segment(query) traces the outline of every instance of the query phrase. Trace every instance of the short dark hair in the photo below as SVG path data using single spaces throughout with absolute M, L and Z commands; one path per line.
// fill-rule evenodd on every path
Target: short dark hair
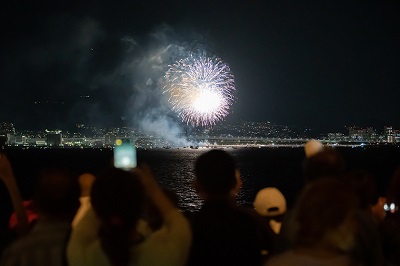
M 55 166 L 50 166 L 45 168 L 40 172 L 33 200 L 33 206 L 41 212 L 48 215 L 65 215 L 73 217 L 80 205 L 79 198 L 80 193 L 79 186 L 76 176 L 67 168 Z
M 303 190 L 296 204 L 295 211 L 295 218 L 298 226 L 295 241 L 296 245 L 302 246 L 314 245 L 323 239 L 327 232 L 338 229 L 348 216 L 355 213 L 359 207 L 359 202 L 356 194 L 347 184 L 337 179 L 329 178 L 320 178 L 308 184 Z
M 366 170 L 358 169 L 354 169 L 346 173 L 342 177 L 343 181 L 350 186 L 354 190 L 358 197 L 360 201 L 360 208 L 364 209 L 368 209 L 372 205 L 376 204 L 378 200 L 378 195 L 376 187 L 375 177 Z
M 97 177 L 92 186 L 91 193 L 91 198 L 92 206 L 100 219 L 106 220 L 115 217 L 119 217 L 129 224 L 130 223 L 135 223 L 140 217 L 143 205 L 145 195 L 143 187 L 136 174 L 116 168 L 112 167 L 106 169 L 100 174 Z
M 345 167 L 345 161 L 341 153 L 335 149 L 327 147 L 324 150 L 308 158 L 304 162 L 303 167 L 303 171 L 304 177 L 306 182 L 314 181 L 320 178 L 329 177 L 337 177 L 344 173 Z
M 236 172 L 236 164 L 234 158 L 226 152 L 222 150 L 212 150 L 201 155 L 196 161 L 195 165 L 195 169 L 196 179 L 204 192 L 210 195 L 215 196 L 223 196 L 228 195 L 231 190 L 235 187 L 236 183 L 235 170 Z

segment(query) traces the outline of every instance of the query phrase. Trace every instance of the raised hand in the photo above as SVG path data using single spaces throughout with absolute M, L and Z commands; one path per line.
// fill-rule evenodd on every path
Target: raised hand
M 14 180 L 14 177 L 11 165 L 6 155 L 1 153 L 0 154 L 0 179 L 4 181 L 7 185 Z
M 17 222 L 16 231 L 20 234 L 26 234 L 29 230 L 29 224 L 28 219 L 20 192 L 16 183 L 10 162 L 5 154 L 0 153 L 0 178 L 5 184 L 7 188 L 10 195 L 13 207 L 16 214 L 18 223 Z

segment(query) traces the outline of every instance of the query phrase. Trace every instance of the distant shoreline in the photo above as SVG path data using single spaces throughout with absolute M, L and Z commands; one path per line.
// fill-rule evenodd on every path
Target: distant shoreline
M 297 148 L 304 147 L 305 143 L 275 142 L 274 143 L 262 144 L 222 144 L 186 146 L 173 146 L 137 147 L 138 150 L 177 149 L 210 149 L 214 148 L 223 149 L 254 148 L 277 148 L 282 147 Z M 0 146 L 0 150 L 10 150 L 19 149 L 23 150 L 34 149 L 40 150 L 51 149 L 66 149 L 70 150 L 91 149 L 98 150 L 107 149 L 112 150 L 113 146 L 109 145 L 105 146 L 99 146 L 95 147 L 91 146 L 66 146 L 64 145 L 55 147 L 26 145 L 24 146 L 6 146 Z M 393 147 L 400 148 L 400 143 L 395 143 L 357 142 L 327 142 L 321 141 L 324 145 L 332 147 L 347 147 L 354 148 L 361 147 L 359 148 L 376 147 Z

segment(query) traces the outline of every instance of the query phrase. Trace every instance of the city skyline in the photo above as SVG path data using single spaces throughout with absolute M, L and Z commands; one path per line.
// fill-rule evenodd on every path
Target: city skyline
M 400 130 L 390 125 L 385 126 L 382 128 L 375 128 L 370 126 L 364 127 L 356 125 L 345 126 L 342 130 L 321 133 L 310 128 L 298 128 L 288 125 L 281 125 L 268 121 L 264 122 L 246 121 L 242 121 L 230 122 L 224 121 L 212 127 L 205 128 L 200 126 L 194 127 L 182 124 L 181 126 L 164 132 L 151 132 L 137 128 L 123 125 L 119 126 L 113 126 L 101 127 L 91 124 L 75 124 L 73 128 L 49 127 L 42 129 L 22 128 L 8 122 L 0 122 L 0 135 L 9 134 L 17 136 L 36 137 L 43 137 L 50 132 L 58 132 L 69 138 L 95 137 L 93 138 L 103 137 L 108 134 L 112 134 L 124 136 L 132 135 L 147 135 L 162 138 L 169 135 L 176 136 L 193 136 L 197 135 L 246 137 L 279 138 L 297 138 L 310 139 L 314 138 L 321 139 L 331 139 L 335 138 L 339 139 L 347 136 L 349 140 L 377 139 L 381 136 L 393 136 L 400 139 Z
M 4 122 L 0 123 L 0 147 L 13 149 L 44 148 L 91 148 L 100 149 L 104 148 L 111 149 L 120 141 L 127 141 L 134 144 L 137 148 L 149 149 L 156 148 L 195 148 L 225 147 L 236 148 L 240 147 L 253 148 L 268 147 L 272 148 L 283 147 L 301 147 L 310 140 L 319 140 L 323 145 L 359 148 L 374 147 L 390 145 L 398 147 L 400 140 L 400 130 L 392 127 L 385 127 L 382 133 L 378 133 L 374 128 L 349 127 L 347 133 L 329 133 L 323 136 L 312 137 L 309 131 L 297 131 L 285 126 L 276 125 L 269 122 L 255 122 L 243 121 L 237 124 L 227 124 L 210 129 L 199 128 L 195 131 L 173 131 L 154 134 L 127 127 L 107 128 L 98 128 L 81 124 L 76 126 L 75 131 L 49 130 L 38 131 L 24 130 L 16 130 L 13 124 Z
M 346 134 L 352 129 L 357 129 L 361 130 L 368 129 L 372 129 L 378 134 L 384 133 L 386 127 L 396 128 L 400 128 L 391 123 L 386 124 L 382 126 L 378 126 L 370 124 L 351 124 L 345 125 L 335 128 L 331 127 L 329 131 L 316 127 L 306 126 L 308 125 L 301 126 L 295 123 L 289 124 L 281 124 L 274 121 L 266 121 L 246 120 L 229 117 L 215 124 L 206 126 L 194 126 L 179 120 L 179 117 L 170 117 L 167 126 L 162 125 L 160 129 L 148 128 L 143 128 L 139 125 L 135 125 L 124 120 L 108 122 L 101 119 L 96 119 L 92 121 L 89 119 L 83 119 L 79 116 L 73 119 L 66 117 L 63 113 L 63 109 L 59 107 L 70 104 L 61 100 L 56 101 L 52 100 L 35 100 L 32 105 L 35 106 L 41 106 L 38 110 L 32 109 L 37 114 L 31 114 L 31 117 L 36 116 L 37 120 L 31 120 L 26 123 L 25 121 L 19 122 L 15 120 L 0 121 L 0 123 L 13 124 L 18 131 L 26 131 L 39 132 L 49 130 L 59 130 L 65 132 L 74 132 L 82 128 L 99 128 L 103 130 L 117 128 L 130 128 L 140 132 L 157 135 L 161 137 L 167 133 L 164 132 L 212 132 L 220 130 L 222 128 L 228 128 L 237 126 L 242 124 L 255 124 L 259 125 L 266 124 L 276 127 L 289 129 L 291 137 L 302 136 L 308 138 L 322 138 L 328 136 L 328 134 Z M 91 97 L 86 95 L 78 97 L 86 101 Z M 157 122 L 151 127 L 157 127 Z
M 200 49 L 218 57 L 228 64 L 235 78 L 236 97 L 226 118 L 227 122 L 240 120 L 261 122 L 270 121 L 277 124 L 308 128 L 324 133 L 340 131 L 346 126 L 355 125 L 380 129 L 388 125 L 400 129 L 400 119 L 397 103 L 400 93 L 400 51 L 400 33 L 399 3 L 395 1 L 383 1 L 379 3 L 339 1 L 331 3 L 284 1 L 278 2 L 256 1 L 221 1 L 161 2 L 157 1 L 130 3 L 124 1 L 109 3 L 101 1 L 59 3 L 54 4 L 47 1 L 27 2 L 6 1 L 2 10 L 1 21 L 5 28 L 5 41 L 0 44 L 2 92 L 0 100 L 0 121 L 12 122 L 24 128 L 49 125 L 71 127 L 77 123 L 91 123 L 102 126 L 115 125 L 136 126 L 150 131 L 162 125 L 169 128 L 182 124 L 165 99 L 160 81 L 168 66 L 181 57 L 180 50 L 196 51 Z

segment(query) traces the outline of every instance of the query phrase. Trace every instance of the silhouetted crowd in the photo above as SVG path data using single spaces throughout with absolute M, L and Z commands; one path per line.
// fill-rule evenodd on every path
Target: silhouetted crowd
M 158 184 L 151 169 L 146 164 L 128 171 L 108 166 L 98 173 L 86 173 L 76 178 L 67 167 L 50 165 L 43 169 L 38 177 L 34 195 L 28 202 L 22 199 L 10 162 L 5 154 L 0 154 L 0 178 L 8 190 L 14 211 L 9 221 L 9 228 L 0 232 L 0 265 L 113 265 L 117 266 L 134 265 L 354 265 L 400 265 L 400 218 L 398 208 L 400 201 L 400 169 L 394 172 L 385 196 L 378 196 L 374 178 L 369 172 L 362 170 L 347 171 L 344 158 L 339 152 L 316 141 L 310 141 L 305 146 L 303 169 L 304 186 L 293 207 L 288 209 L 284 195 L 276 187 L 268 187 L 259 191 L 254 199 L 252 208 L 237 205 L 236 197 L 242 185 L 240 172 L 233 157 L 223 150 L 216 149 L 207 151 L 198 157 L 194 165 L 195 179 L 192 185 L 204 202 L 198 212 L 185 212 L 179 209 L 179 198 L 175 192 Z

